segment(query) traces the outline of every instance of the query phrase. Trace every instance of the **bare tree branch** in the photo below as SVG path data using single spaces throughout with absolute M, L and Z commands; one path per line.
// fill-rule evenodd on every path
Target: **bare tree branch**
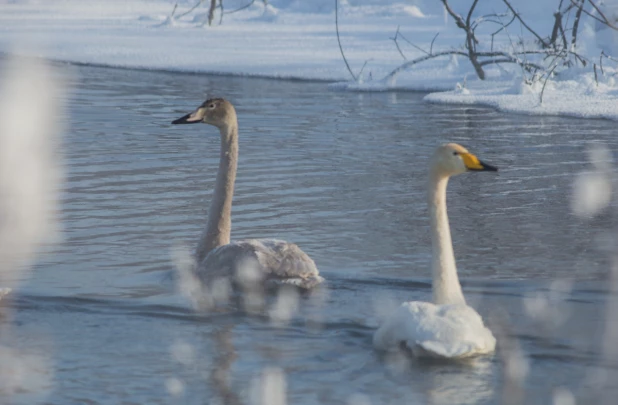
M 211 0 L 208 14 L 208 23 L 209 27 L 212 23 L 213 18 L 214 20 L 214 14 L 216 7 L 217 0 Z
M 454 50 L 444 51 L 435 53 L 411 60 L 401 65 L 389 73 L 385 78 L 386 81 L 390 80 L 395 77 L 399 73 L 407 69 L 412 66 L 425 61 L 436 58 L 449 55 L 455 55 L 468 56 L 468 53 L 462 51 Z
M 586 0 L 576 0 L 581 3 L 578 4 L 576 13 L 572 28 L 572 36 L 571 45 L 574 49 L 575 45 L 576 47 L 578 29 L 581 16 L 581 15 L 583 11 L 584 1 Z
M 250 7 L 250 6 L 254 4 L 255 0 L 251 0 L 249 3 L 243 6 L 233 10 L 227 11 L 226 10 L 225 14 L 232 14 L 243 10 Z
M 172 12 L 170 16 L 170 18 L 173 18 L 176 10 L 178 6 L 178 2 L 177 4 L 176 2 L 173 8 Z
M 610 60 L 614 62 L 617 62 L 618 64 L 618 59 L 614 58 L 611 56 L 606 54 L 604 50 L 603 52 L 602 50 L 601 55 Z
M 405 41 L 411 46 L 424 53 L 428 55 L 431 53 L 427 51 L 418 46 L 410 41 L 398 30 L 395 37 L 395 41 L 397 38 L 398 37 L 400 37 Z
M 516 18 L 516 16 L 512 14 L 512 17 L 510 21 L 505 24 L 501 22 L 501 20 L 497 22 L 502 26 L 498 30 L 491 34 L 491 44 L 490 49 L 494 50 L 493 49 L 494 41 L 495 34 L 496 35 L 502 31 L 507 29 Z M 500 18 L 499 14 L 497 17 Z
M 336 34 L 339 47 L 342 57 L 348 70 L 354 81 L 358 81 L 358 77 L 354 74 L 344 54 L 344 52 L 341 44 L 338 25 L 338 0 L 335 0 L 335 10 Z
M 395 36 L 391 38 L 389 38 L 393 40 L 398 51 L 404 60 L 407 60 L 407 58 L 402 51 L 397 40 L 399 34 L 399 30 L 400 26 L 397 26 L 397 30 Z
M 597 17 L 590 13 L 585 10 L 584 11 L 585 13 L 598 21 L 602 22 L 603 23 L 613 29 L 618 30 L 618 26 L 614 25 L 616 24 L 611 22 L 610 21 L 600 9 L 592 0 L 588 0 L 588 1 L 596 11 L 599 14 L 600 18 Z
M 550 71 L 548 72 L 543 85 L 542 88 L 540 95 L 540 104 L 544 103 L 543 102 L 543 98 L 544 92 L 547 82 L 549 78 L 553 73 L 556 68 L 557 68 L 558 64 L 556 63 Z
M 565 48 L 568 46 L 567 43 L 566 34 L 562 25 L 562 24 L 558 26 L 560 32 L 563 44 L 564 49 Z
M 202 4 L 204 0 L 198 0 L 196 4 L 187 11 L 184 13 L 178 16 L 177 18 L 180 18 L 184 16 L 189 14 L 190 13 Z
M 364 70 L 368 63 L 374 59 L 369 59 L 367 60 L 366 60 L 361 68 L 361 69 L 358 76 L 361 77 Z M 371 76 L 371 73 L 370 74 Z
M 506 17 L 507 13 L 500 14 L 494 13 L 491 14 L 485 15 L 478 17 L 472 22 L 471 27 L 474 31 L 481 23 L 486 22 L 491 22 L 502 26 L 502 22 L 498 20 L 493 19 L 496 18 Z
M 441 0 L 447 12 L 454 20 L 456 26 L 465 32 L 465 43 L 462 48 L 446 50 L 434 53 L 433 48 L 437 35 L 432 39 L 428 52 L 405 38 L 398 27 L 392 39 L 405 62 L 390 72 L 383 80 L 388 81 L 394 79 L 397 74 L 415 65 L 431 59 L 452 55 L 466 56 L 473 66 L 479 79 L 485 80 L 484 67 L 489 65 L 514 64 L 520 66 L 526 83 L 544 81 L 540 96 L 541 104 L 547 83 L 552 76 L 559 74 L 558 67 L 570 67 L 574 62 L 585 66 L 592 61 L 577 53 L 576 47 L 582 15 L 588 13 L 584 7 L 587 1 L 596 6 L 592 0 L 560 0 L 558 10 L 553 14 L 554 18 L 551 35 L 543 38 L 529 26 L 511 4 L 511 0 L 502 0 L 508 9 L 506 13 L 495 13 L 472 18 L 479 1 L 473 0 L 464 17 L 453 10 L 447 0 Z M 486 22 L 501 25 L 491 36 L 491 46 L 489 51 L 477 50 L 481 45 L 474 31 Z M 494 49 L 494 36 L 504 32 L 511 43 L 511 50 L 505 51 Z M 399 38 L 427 55 L 410 60 L 404 54 Z M 514 41 L 507 28 L 516 21 L 520 22 L 519 26 L 522 31 L 521 37 Z M 525 36 L 529 32 L 536 40 L 539 46 L 530 47 Z M 603 58 L 609 56 L 602 54 L 599 61 L 600 70 L 603 74 Z M 596 81 L 598 80 L 597 63 L 593 67 Z M 596 17 L 600 22 L 610 21 L 604 16 Z M 529 62 L 528 57 L 534 57 Z
M 548 44 L 530 27 L 526 24 L 519 14 L 513 7 L 509 2 L 508 0 L 503 0 L 503 1 L 507 6 L 509 9 L 516 17 L 519 20 L 523 27 L 525 27 L 530 33 L 534 35 L 544 48 L 548 48 Z
M 439 34 L 440 33 L 436 33 L 431 42 L 430 46 L 430 50 L 429 54 L 433 54 L 433 46 L 435 41 Z
M 465 23 L 461 16 L 453 11 L 447 0 L 441 0 L 447 11 L 454 19 L 457 26 L 466 32 L 466 40 L 468 51 L 468 58 L 472 64 L 480 80 L 485 80 L 485 73 L 478 61 L 476 55 L 475 48 L 478 41 L 475 36 L 473 28 L 471 30 L 470 22 L 472 14 L 479 0 L 474 0 L 472 5 L 469 11 Z
M 556 41 L 560 30 L 560 27 L 562 27 L 562 16 L 563 16 L 562 12 L 558 11 L 554 14 L 554 23 L 549 41 L 549 43 L 555 46 Z
M 517 64 L 527 69 L 538 71 L 544 70 L 544 67 L 534 63 L 530 62 L 524 62 L 518 59 L 514 58 L 504 58 L 502 59 L 492 59 L 480 62 L 481 65 L 483 66 L 492 64 L 509 63 Z
M 478 3 L 478 0 L 473 0 L 473 3 L 470 8 L 467 15 L 466 22 L 466 30 L 473 33 L 473 31 L 471 27 L 471 20 L 472 14 Z M 478 44 L 478 40 L 474 37 L 474 44 Z

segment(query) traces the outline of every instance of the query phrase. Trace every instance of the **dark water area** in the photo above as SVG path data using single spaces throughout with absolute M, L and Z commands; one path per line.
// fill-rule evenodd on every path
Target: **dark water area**
M 2 308 L 11 314 L 0 319 L 7 332 L 0 341 L 44 362 L 28 371 L 31 387 L 4 397 L 3 404 L 257 404 L 263 374 L 284 375 L 288 404 L 548 404 L 572 394 L 579 404 L 618 394 L 605 386 L 615 380 L 617 365 L 608 361 L 603 338 L 610 314 L 606 313 L 610 259 L 597 245 L 616 223 L 611 210 L 588 222 L 572 215 L 570 205 L 573 176 L 588 167 L 586 147 L 599 142 L 618 152 L 615 122 L 509 115 L 482 107 L 424 104 L 422 93 L 353 93 L 329 91 L 327 84 L 82 67 L 62 68 L 73 73 L 65 147 L 67 178 L 62 198 L 63 239 L 40 256 L 32 272 Z M 169 122 L 194 109 L 208 96 L 225 96 L 237 106 L 240 130 L 240 157 L 233 208 L 233 239 L 276 238 L 295 242 L 313 258 L 328 282 L 324 288 L 299 300 L 300 310 L 287 324 L 273 322 L 268 313 L 251 315 L 234 312 L 195 313 L 170 280 L 173 248 L 180 245 L 193 249 L 205 223 L 219 158 L 219 135 L 207 125 L 173 126 Z M 428 162 L 435 146 L 445 142 L 460 142 L 482 159 L 501 168 L 498 173 L 470 173 L 451 179 L 447 199 L 455 252 L 466 298 L 485 318 L 500 342 L 497 355 L 462 363 L 430 363 L 385 356 L 372 350 L 371 336 L 383 317 L 404 300 L 431 300 L 429 223 L 425 197 Z

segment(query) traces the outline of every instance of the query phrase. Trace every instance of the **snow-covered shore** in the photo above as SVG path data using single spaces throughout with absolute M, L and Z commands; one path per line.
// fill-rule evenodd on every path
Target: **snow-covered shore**
M 372 0 L 340 1 L 340 31 L 343 48 L 353 71 L 357 74 L 366 62 L 360 82 L 350 82 L 350 76 L 341 57 L 335 34 L 333 0 L 271 0 L 266 8 L 259 0 L 246 10 L 224 15 L 222 24 L 209 27 L 204 24 L 207 8 L 201 7 L 187 15 L 177 18 L 196 2 L 187 0 L 179 1 L 174 18 L 170 18 L 175 0 L 0 0 L 0 52 L 24 52 L 14 46 L 25 41 L 36 44 L 37 55 L 63 61 L 122 67 L 330 81 L 334 89 L 381 91 L 396 89 L 437 91 L 426 96 L 427 102 L 485 104 L 506 111 L 521 113 L 563 115 L 580 117 L 618 119 L 618 85 L 615 75 L 618 70 L 615 63 L 607 60 L 602 74 L 595 79 L 592 69 L 575 69 L 567 75 L 529 85 L 523 82 L 521 69 L 514 65 L 487 68 L 488 80 L 479 81 L 466 57 L 447 57 L 422 63 L 396 76 L 396 80 L 381 80 L 404 61 L 391 38 L 397 29 L 416 45 L 427 49 L 436 34 L 435 49 L 450 49 L 461 46 L 464 37 L 451 18 L 447 18 L 438 1 Z M 608 30 L 596 32 L 593 20 L 584 18 L 580 36 L 580 51 L 591 59 L 599 57 L 601 43 L 611 47 L 616 35 Z M 554 0 L 523 0 L 517 4 L 537 27 L 550 26 Z M 405 56 L 410 60 L 424 53 L 404 42 L 400 42 Z M 229 11 L 250 1 L 228 0 L 223 3 Z M 460 2 L 452 3 L 462 13 L 468 8 Z M 495 3 L 486 2 L 485 11 L 491 10 Z M 542 104 L 539 97 L 541 90 L 543 94 Z

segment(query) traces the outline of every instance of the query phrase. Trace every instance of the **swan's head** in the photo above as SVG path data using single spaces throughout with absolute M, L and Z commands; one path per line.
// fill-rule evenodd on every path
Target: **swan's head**
M 469 171 L 497 171 L 497 168 L 481 161 L 473 154 L 460 145 L 454 143 L 450 143 L 439 146 L 433 157 L 431 168 L 433 172 L 441 176 L 451 176 L 460 174 Z
M 172 124 L 186 124 L 205 123 L 221 128 L 227 127 L 236 122 L 236 113 L 232 104 L 227 100 L 220 98 L 214 98 L 207 100 L 198 107 L 195 111 L 180 118 L 172 122 Z

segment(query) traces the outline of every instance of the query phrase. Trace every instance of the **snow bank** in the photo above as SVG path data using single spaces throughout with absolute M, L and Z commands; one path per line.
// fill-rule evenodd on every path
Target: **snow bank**
M 541 89 L 537 83 L 533 88 L 522 83 L 524 75 L 517 66 L 487 68 L 488 81 L 478 81 L 467 58 L 449 56 L 424 62 L 392 77 L 387 75 L 404 62 L 423 55 L 436 35 L 434 51 L 460 47 L 464 38 L 462 33 L 445 14 L 439 1 L 423 0 L 340 0 L 340 31 L 342 44 L 351 67 L 360 80 L 352 81 L 341 57 L 335 34 L 333 0 L 270 0 L 267 7 L 259 0 L 241 11 L 224 15 L 220 26 L 218 13 L 212 26 L 207 26 L 207 5 L 185 14 L 197 0 L 41 0 L 0 0 L 0 52 L 7 52 L 13 43 L 24 38 L 39 43 L 40 56 L 63 61 L 122 67 L 330 81 L 333 89 L 364 91 L 416 90 L 441 91 L 425 96 L 428 102 L 484 104 L 509 112 L 536 114 L 554 114 L 581 117 L 618 119 L 618 85 L 615 80 L 617 64 L 607 60 L 602 74 L 595 80 L 590 69 L 554 77 Z M 618 36 L 615 31 L 604 29 L 587 16 L 583 21 L 578 49 L 591 59 L 598 58 L 601 47 L 618 55 Z M 516 6 L 532 27 L 546 33 L 557 1 L 519 0 Z M 423 49 L 400 40 L 403 57 L 392 40 L 398 26 L 407 40 Z M 247 5 L 251 0 L 225 0 L 225 12 Z M 496 2 L 479 1 L 478 13 L 496 12 Z M 452 6 L 465 13 L 469 1 L 453 1 Z M 503 49 L 510 46 L 504 38 L 495 44 Z M 489 33 L 480 33 L 486 41 Z

